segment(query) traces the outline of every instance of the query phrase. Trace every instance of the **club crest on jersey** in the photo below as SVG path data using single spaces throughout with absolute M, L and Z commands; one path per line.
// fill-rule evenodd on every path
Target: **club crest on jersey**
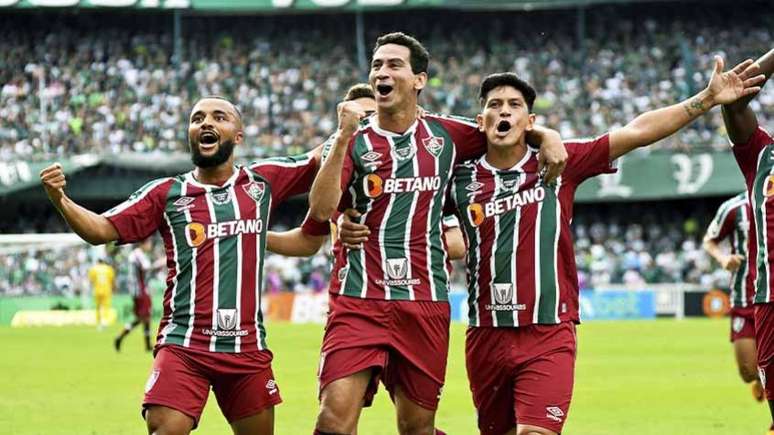
M 393 153 L 397 159 L 402 161 L 407 160 L 411 158 L 416 154 L 417 148 L 415 144 L 411 143 L 409 145 L 401 148 L 393 148 Z
M 278 390 L 276 382 L 274 379 L 270 379 L 266 384 L 265 386 L 270 396 L 271 395 L 276 394 Z
M 190 209 L 194 207 L 192 203 L 195 199 L 191 197 L 182 196 L 172 204 L 177 207 L 175 211 L 180 212 Z
M 225 190 L 218 192 L 211 192 L 210 197 L 213 203 L 217 205 L 224 205 L 230 202 L 230 194 L 229 190 Z
M 260 202 L 263 197 L 265 190 L 265 183 L 261 182 L 253 181 L 249 183 L 244 185 L 243 184 L 243 188 L 248 195 L 257 202 Z
M 217 309 L 217 325 L 220 330 L 232 330 L 236 329 L 238 317 L 238 313 L 236 309 Z
M 494 294 L 496 303 L 502 305 L 511 303 L 513 296 L 513 285 L 510 283 L 496 283 L 493 285 L 494 289 Z
M 445 141 L 443 137 L 432 136 L 422 139 L 423 144 L 427 150 L 429 152 L 436 157 L 439 157 L 445 145 Z

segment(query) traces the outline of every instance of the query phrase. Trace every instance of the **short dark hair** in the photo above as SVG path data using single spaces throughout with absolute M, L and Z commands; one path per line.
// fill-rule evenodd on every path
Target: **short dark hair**
M 375 95 L 373 90 L 369 84 L 365 83 L 359 83 L 350 87 L 345 96 L 343 101 L 351 101 L 356 100 L 362 98 L 366 98 L 375 99 Z
M 536 91 L 529 83 L 523 80 L 513 73 L 509 72 L 490 74 L 481 83 L 479 94 L 480 105 L 484 108 L 488 94 L 494 89 L 503 86 L 509 86 L 519 90 L 522 94 L 527 104 L 528 110 L 531 113 L 536 96 Z
M 394 44 L 406 47 L 410 50 L 410 63 L 413 74 L 427 73 L 429 60 L 430 56 L 428 51 L 418 40 L 411 36 L 400 32 L 393 32 L 382 36 L 377 39 L 373 52 L 375 53 L 381 46 L 389 44 Z
M 241 111 L 236 104 L 235 104 L 228 99 L 222 96 L 214 95 L 209 95 L 198 98 L 196 101 L 192 107 L 193 107 L 201 101 L 205 99 L 215 99 L 224 101 L 228 103 L 233 109 L 237 115 L 240 122 L 242 121 L 242 115 Z

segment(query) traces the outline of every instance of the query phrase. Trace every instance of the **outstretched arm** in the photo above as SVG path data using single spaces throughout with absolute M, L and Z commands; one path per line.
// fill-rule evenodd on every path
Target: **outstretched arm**
M 282 232 L 267 231 L 267 250 L 284 256 L 303 257 L 311 256 L 318 252 L 326 237 L 324 236 L 317 236 L 304 233 L 301 228 L 295 228 L 291 230 Z
M 50 200 L 59 213 L 63 216 L 69 227 L 80 237 L 85 241 L 93 245 L 98 245 L 117 240 L 119 235 L 116 229 L 108 219 L 81 206 L 70 199 L 65 193 L 66 178 L 60 164 L 56 163 L 40 171 L 40 176 L 43 186 Z
M 724 64 L 723 59 L 716 55 L 714 71 L 707 87 L 696 95 L 683 102 L 670 106 L 646 112 L 640 115 L 623 127 L 610 133 L 610 157 L 611 161 L 637 148 L 651 144 L 671 135 L 708 111 L 717 104 L 729 104 L 741 98 L 758 92 L 764 79 L 763 74 L 752 77 L 753 71 L 747 68 L 752 64 L 752 60 L 748 60 L 738 65 L 731 71 L 723 72 Z
M 731 104 L 726 104 L 722 106 L 722 111 L 724 122 L 730 141 L 735 144 L 741 144 L 747 142 L 758 126 L 757 118 L 752 110 L 749 106 L 749 102 L 758 94 L 756 93 L 744 97 Z M 759 58 L 749 67 L 754 71 L 759 72 L 765 76 L 765 80 L 759 87 L 763 87 L 774 70 L 774 48 L 767 53 Z

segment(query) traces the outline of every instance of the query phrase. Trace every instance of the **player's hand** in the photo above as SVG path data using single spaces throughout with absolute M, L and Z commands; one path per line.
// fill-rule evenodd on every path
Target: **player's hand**
M 60 203 L 65 194 L 63 189 L 66 185 L 66 179 L 61 164 L 55 163 L 41 170 L 40 175 L 41 181 L 46 192 L 51 201 L 56 205 Z
M 362 248 L 362 243 L 368 240 L 368 236 L 370 235 L 370 229 L 365 225 L 359 224 L 352 221 L 352 218 L 358 218 L 362 215 L 357 210 L 353 209 L 348 209 L 340 215 L 338 221 L 338 236 L 344 246 L 351 250 L 358 250 Z
M 726 270 L 733 272 L 739 269 L 740 266 L 745 259 L 744 257 L 738 254 L 734 254 L 725 257 L 721 263 L 721 266 Z
M 568 155 L 560 136 L 557 134 L 552 135 L 547 135 L 540 147 L 538 158 L 538 169 L 542 177 L 545 184 L 552 184 L 563 171 L 567 163 Z
M 344 134 L 348 136 L 351 136 L 357 132 L 360 120 L 366 116 L 365 111 L 356 103 L 352 101 L 341 102 L 337 107 L 339 123 L 338 129 Z
M 759 92 L 761 88 L 759 85 L 765 81 L 765 75 L 756 73 L 760 72 L 754 68 L 752 59 L 748 59 L 735 66 L 732 70 L 723 72 L 725 64 L 721 56 L 715 56 L 715 60 L 714 69 L 710 81 L 706 90 L 711 100 L 712 104 L 728 104 L 733 102 L 740 98 Z

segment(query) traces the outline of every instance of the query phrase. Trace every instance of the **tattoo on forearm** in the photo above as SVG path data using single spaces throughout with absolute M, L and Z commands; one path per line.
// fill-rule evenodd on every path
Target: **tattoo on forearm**
M 707 109 L 704 103 L 701 98 L 697 96 L 686 102 L 683 105 L 684 108 L 689 117 L 693 117 L 704 113 Z

